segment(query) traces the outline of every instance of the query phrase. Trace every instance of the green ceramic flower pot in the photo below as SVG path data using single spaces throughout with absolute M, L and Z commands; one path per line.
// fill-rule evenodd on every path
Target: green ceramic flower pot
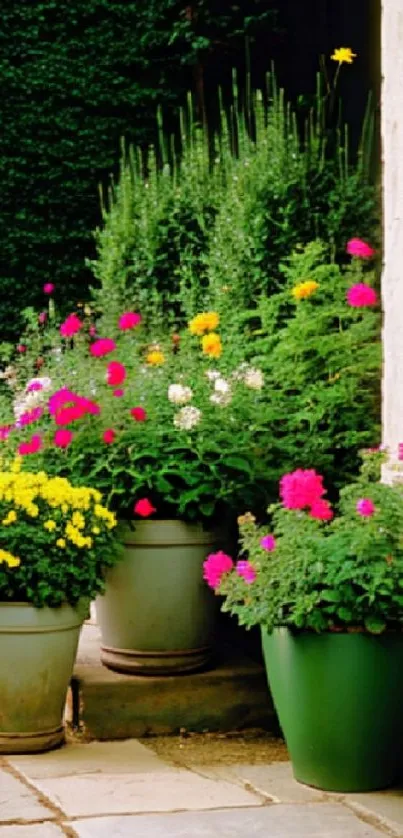
M 362 792 L 388 787 L 396 781 L 400 773 L 403 732 L 403 634 L 392 633 L 376 636 L 360 633 L 293 633 L 281 627 L 270 634 L 262 630 L 263 649 L 270 689 L 291 757 L 295 778 L 308 785 L 335 792 Z
M 101 658 L 103 664 L 114 670 L 141 675 L 157 675 L 183 673 L 203 668 L 211 661 L 217 613 L 217 601 L 203 579 L 203 563 L 208 554 L 219 546 L 217 534 L 205 531 L 200 525 L 187 524 L 179 521 L 147 521 L 137 522 L 134 530 L 127 528 L 122 531 L 125 548 L 124 558 L 108 574 L 105 595 L 96 600 L 96 612 L 102 635 Z
M 0 754 L 40 752 L 56 747 L 64 741 L 63 716 L 67 690 L 72 674 L 84 612 L 82 608 L 74 609 L 67 605 L 57 608 L 39 608 L 23 603 L 0 603 Z

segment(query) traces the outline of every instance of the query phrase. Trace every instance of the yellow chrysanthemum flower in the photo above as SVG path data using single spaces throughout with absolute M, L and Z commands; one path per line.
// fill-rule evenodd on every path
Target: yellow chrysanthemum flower
M 94 535 L 98 535 L 100 534 L 100 530 L 99 527 L 95 526 L 92 528 L 92 532 Z
M 358 55 L 353 53 L 351 47 L 343 47 L 339 48 L 336 48 L 330 59 L 336 61 L 340 64 L 345 63 L 352 64 L 354 59 Z
M 51 519 L 48 519 L 44 524 L 44 529 L 45 529 L 50 532 L 54 531 L 56 529 L 56 525 L 57 526 L 55 521 Z
M 215 358 L 219 358 L 222 353 L 222 344 L 220 336 L 214 332 L 211 333 L 203 336 L 202 341 L 202 349 L 203 353 L 210 356 Z
M 309 298 L 313 294 L 314 294 L 319 287 L 319 283 L 313 280 L 307 280 L 296 285 L 292 290 L 292 293 L 295 299 L 298 300 Z
M 147 354 L 146 359 L 147 363 L 152 366 L 157 366 L 165 364 L 165 357 L 163 353 L 159 350 L 152 350 Z
M 84 529 L 85 525 L 85 519 L 83 515 L 80 511 L 74 511 L 74 512 L 72 516 L 72 522 L 73 526 L 80 530 L 80 529 Z
M 20 564 L 20 558 L 15 556 L 12 554 L 0 548 L 0 564 L 5 563 L 10 568 L 18 567 Z
M 206 312 L 196 315 L 189 323 L 189 331 L 194 335 L 200 336 L 207 332 L 212 332 L 218 327 L 220 320 L 218 313 L 214 312 Z
M 15 511 L 16 510 L 10 510 L 7 515 L 2 521 L 2 525 L 7 526 L 13 523 L 17 520 L 17 515 Z
M 66 542 L 64 538 L 60 538 L 56 541 L 56 545 L 60 548 L 62 548 L 62 549 L 66 547 Z

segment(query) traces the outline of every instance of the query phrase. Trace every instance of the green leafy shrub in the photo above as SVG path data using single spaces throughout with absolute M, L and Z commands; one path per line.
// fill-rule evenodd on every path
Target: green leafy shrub
M 400 482 L 395 486 L 381 485 L 379 465 L 382 455 L 365 455 L 360 477 L 341 491 L 338 515 L 329 522 L 315 518 L 315 506 L 309 508 L 299 494 L 298 509 L 283 508 L 286 502 L 283 489 L 283 505 L 270 508 L 273 536 L 267 534 L 267 529 L 257 526 L 252 515 L 245 515 L 241 523 L 242 563 L 233 569 L 228 559 L 223 563 L 222 556 L 213 556 L 206 568 L 206 575 L 219 593 L 225 595 L 224 609 L 237 615 L 241 623 L 248 626 L 260 624 L 270 632 L 277 626 L 284 626 L 299 631 L 364 631 L 379 634 L 387 630 L 400 630 L 403 622 L 403 552 L 402 543 L 403 521 L 403 488 Z

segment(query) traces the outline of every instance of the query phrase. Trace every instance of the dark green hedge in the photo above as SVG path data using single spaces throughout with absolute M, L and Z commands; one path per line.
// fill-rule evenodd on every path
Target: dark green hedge
M 20 323 L 18 312 L 25 306 L 40 303 L 43 282 L 56 282 L 59 303 L 72 303 L 83 297 L 90 278 L 84 258 L 94 256 L 92 232 L 99 221 L 98 187 L 116 168 L 119 157 L 119 139 L 123 136 L 137 144 L 145 144 L 154 138 L 156 106 L 162 104 L 167 120 L 190 86 L 196 86 L 202 111 L 204 85 L 228 80 L 231 65 L 243 60 L 245 33 L 264 40 L 273 29 L 272 0 L 240 0 L 235 4 L 213 0 L 196 0 L 192 3 L 169 0 L 2 0 L 0 34 L 1 136 L 0 159 L 1 182 L 0 229 L 0 327 L 2 340 L 17 335 Z

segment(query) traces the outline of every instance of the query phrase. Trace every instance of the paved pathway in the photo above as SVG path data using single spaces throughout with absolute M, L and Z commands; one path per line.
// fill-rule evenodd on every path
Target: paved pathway
M 88 838 L 380 838 L 386 835 L 403 838 L 403 791 L 363 795 L 326 795 L 293 782 L 289 763 L 277 763 L 265 766 L 200 766 L 180 767 L 163 761 L 151 750 L 134 739 L 121 742 L 74 744 L 44 755 L 0 758 L 0 838 L 60 838 L 64 836 Z

